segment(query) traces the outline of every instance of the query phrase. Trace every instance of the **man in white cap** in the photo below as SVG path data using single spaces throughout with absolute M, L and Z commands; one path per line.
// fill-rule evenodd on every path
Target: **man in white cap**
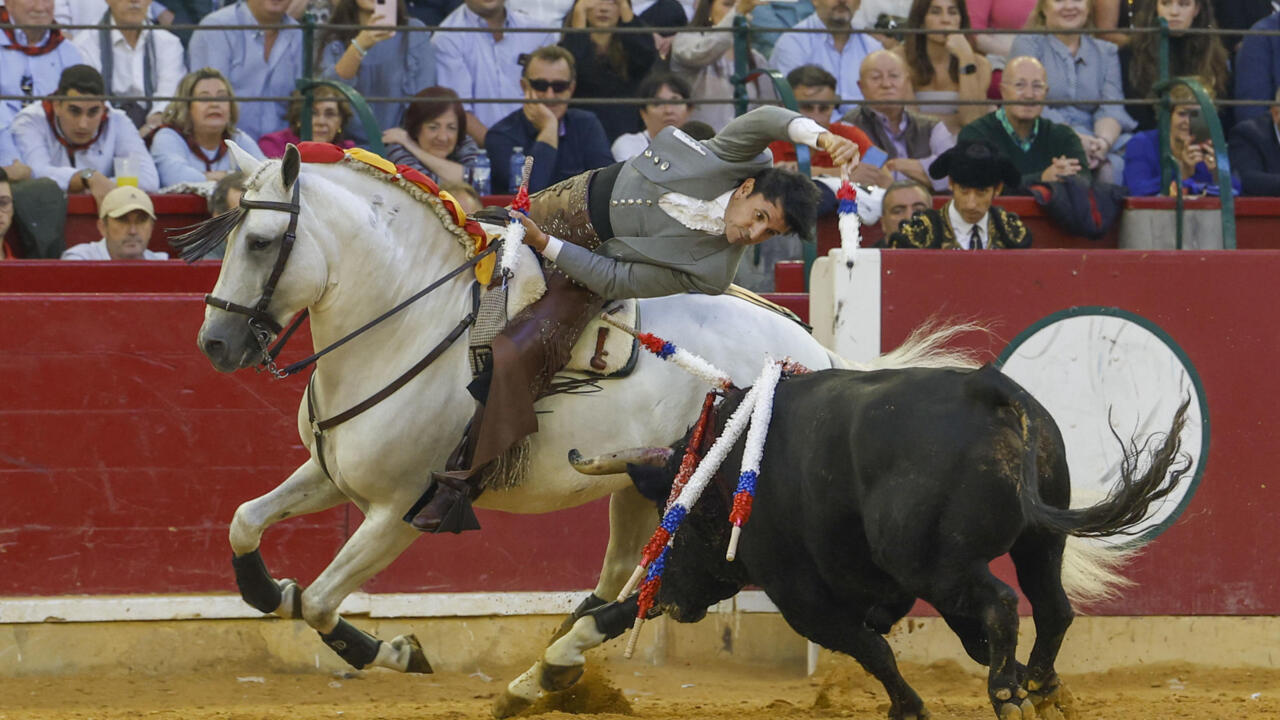
M 167 253 L 148 250 L 147 246 L 151 238 L 156 218 L 153 205 L 149 196 L 134 186 L 121 186 L 107 193 L 100 204 L 98 226 L 102 238 L 96 242 L 73 245 L 62 254 L 61 259 L 82 260 L 165 260 L 169 257 Z

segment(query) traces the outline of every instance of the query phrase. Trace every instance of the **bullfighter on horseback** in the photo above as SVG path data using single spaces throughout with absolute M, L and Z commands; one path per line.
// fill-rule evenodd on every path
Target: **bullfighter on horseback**
M 479 403 L 467 431 L 444 472 L 432 472 L 433 484 L 406 517 L 417 529 L 430 532 L 458 532 L 479 527 L 470 503 L 481 492 L 484 467 L 539 427 L 532 405 L 566 363 L 574 341 L 607 300 L 669 295 L 690 292 L 718 294 L 729 288 L 746 247 L 788 231 L 807 237 L 815 220 L 818 192 L 810 180 L 796 173 L 774 168 L 766 147 L 775 140 L 787 140 L 827 151 L 840 166 L 857 162 L 857 146 L 797 113 L 776 107 L 762 107 L 733 120 L 713 139 L 701 143 L 675 128 L 663 129 L 644 152 L 632 160 L 574 176 L 531 197 L 531 217 L 519 216 L 526 229 L 525 242 L 551 263 L 545 295 L 516 316 L 492 342 L 492 365 L 471 387 Z

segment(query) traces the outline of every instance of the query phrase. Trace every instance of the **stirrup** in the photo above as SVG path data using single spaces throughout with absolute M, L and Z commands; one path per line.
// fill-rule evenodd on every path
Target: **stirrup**
M 446 532 L 457 534 L 470 530 L 480 530 L 480 525 L 471 504 L 470 488 L 465 479 L 452 477 L 447 473 L 432 472 L 432 483 L 406 514 L 403 519 L 421 531 L 436 534 Z

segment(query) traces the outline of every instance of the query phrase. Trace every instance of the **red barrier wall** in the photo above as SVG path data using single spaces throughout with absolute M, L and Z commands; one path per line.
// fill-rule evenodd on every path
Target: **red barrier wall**
M 0 498 L 0 595 L 232 591 L 226 526 L 237 504 L 271 489 L 304 459 L 294 419 L 303 379 L 277 381 L 258 373 L 217 374 L 193 346 L 208 283 L 183 294 L 6 294 L 10 277 L 0 272 Z M 1183 347 L 1205 383 L 1213 435 L 1205 477 L 1181 520 L 1158 539 L 1132 569 L 1141 589 L 1093 612 L 1124 614 L 1275 614 L 1280 611 L 1280 566 L 1272 470 L 1280 464 L 1280 450 L 1272 439 L 1280 379 L 1269 367 L 1280 352 L 1271 284 L 1280 272 L 1280 252 L 1190 253 L 1089 252 L 965 253 L 905 251 L 883 253 L 883 346 L 891 347 L 933 313 L 990 320 L 1007 339 L 1046 315 L 1076 305 L 1111 305 L 1142 315 L 1163 328 Z M 454 537 L 426 537 L 364 589 L 373 592 L 581 589 L 593 586 L 605 543 L 607 519 L 602 501 L 583 508 L 543 517 L 482 513 L 483 532 Z M 360 518 L 353 507 L 287 521 L 267 532 L 263 552 L 275 573 L 309 580 L 330 558 Z M 84 267 L 77 276 L 84 289 L 105 290 L 113 267 Z M 192 275 L 174 282 L 135 278 L 125 285 L 176 288 L 208 271 L 164 264 Z M 289 354 L 296 359 L 307 344 L 304 334 Z M 993 358 L 1003 346 L 984 344 Z

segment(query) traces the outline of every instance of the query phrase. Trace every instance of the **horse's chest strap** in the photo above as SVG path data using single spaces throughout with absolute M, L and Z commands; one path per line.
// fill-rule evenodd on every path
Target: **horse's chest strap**
M 467 315 L 438 343 L 417 363 L 374 394 L 359 403 L 336 415 L 322 420 L 317 419 L 313 391 L 314 373 L 308 383 L 306 393 L 309 425 L 315 441 L 315 453 L 326 475 L 331 477 L 326 466 L 323 449 L 323 433 L 363 413 L 394 393 L 427 368 L 447 350 L 475 321 L 480 295 L 480 286 L 476 282 L 473 286 L 471 312 Z

